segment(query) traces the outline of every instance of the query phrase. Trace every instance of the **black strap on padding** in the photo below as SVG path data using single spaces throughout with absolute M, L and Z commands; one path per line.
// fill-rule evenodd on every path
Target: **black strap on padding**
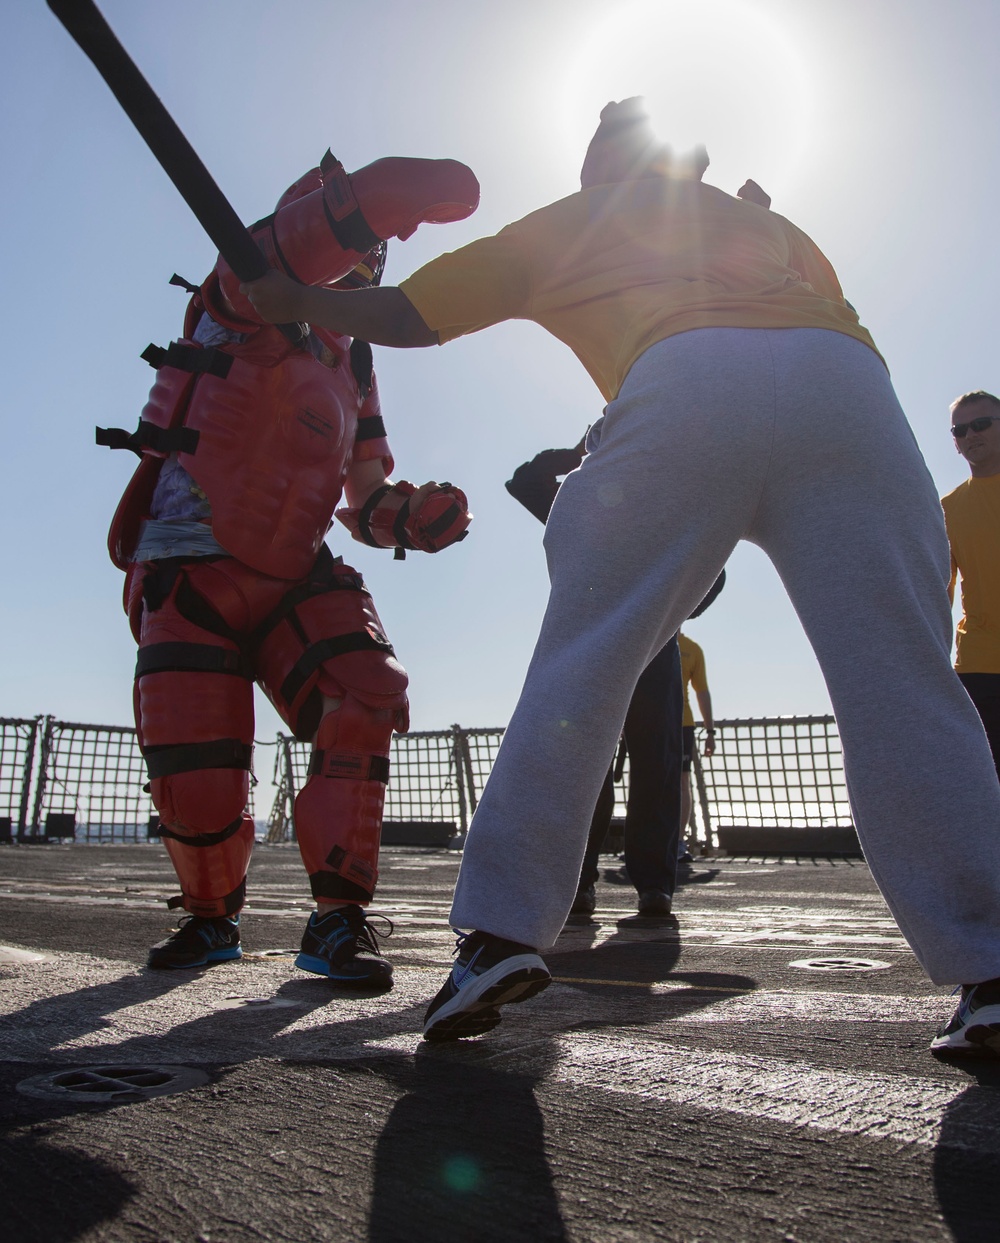
M 393 534 L 399 549 L 412 549 L 416 547 L 410 539 L 405 528 L 405 524 L 410 514 L 411 497 L 407 496 L 393 519 Z
M 181 570 L 184 558 L 165 558 L 152 563 L 142 579 L 142 596 L 145 609 L 149 612 L 156 612 L 161 608 L 173 589 Z
M 166 672 L 211 672 L 238 676 L 253 682 L 253 672 L 241 653 L 210 645 L 179 642 L 164 642 L 139 649 L 135 672 L 135 680 L 147 674 Z
M 320 166 L 324 186 L 323 205 L 328 224 L 339 244 L 346 250 L 352 250 L 362 255 L 367 254 L 381 239 L 372 231 L 355 200 L 351 191 L 349 178 L 340 161 L 328 150 L 321 161 Z M 342 208 L 353 202 L 353 208 L 338 218 Z
M 393 490 L 394 485 L 387 483 L 373 490 L 358 513 L 358 521 L 359 529 L 363 542 L 373 547 L 382 547 L 375 538 L 370 525 L 371 516 L 378 504 L 385 495 Z
M 386 437 L 386 426 L 381 416 L 365 416 L 357 421 L 355 439 L 355 443 Z
M 175 273 L 171 277 L 168 283 L 173 286 L 176 286 L 185 289 L 190 295 L 195 295 L 200 293 L 200 287 L 191 283 L 187 280 Z
M 373 388 L 373 377 L 374 373 L 372 348 L 368 342 L 355 338 L 352 342 L 349 353 L 351 369 L 363 398 L 367 398 Z
M 143 753 L 151 780 L 197 770 L 219 768 L 251 770 L 252 746 L 237 739 L 219 739 L 207 742 L 156 746 L 145 746 Z
M 238 886 L 229 894 L 220 899 L 214 899 L 223 903 L 225 915 L 232 915 L 238 913 L 242 908 L 245 902 L 246 886 L 245 876 Z M 186 896 L 182 894 L 171 898 L 167 902 L 168 909 L 185 908 Z
M 368 903 L 372 898 L 372 891 L 348 880 L 336 872 L 326 871 L 318 871 L 308 875 L 312 896 L 316 899 L 325 898 L 335 900 Z
M 201 432 L 185 427 L 167 428 L 145 421 L 140 421 L 134 434 L 119 428 L 96 428 L 96 444 L 113 450 L 128 449 L 140 456 L 146 448 L 158 453 L 180 452 L 192 454 L 196 451 Z
M 302 603 L 309 599 L 322 595 L 345 590 L 360 592 L 370 596 L 361 574 L 331 575 L 329 579 L 308 581 L 288 591 L 279 604 L 254 630 L 246 643 L 249 650 L 256 651 L 270 633 Z
M 243 819 L 242 814 L 221 831 L 214 833 L 182 834 L 161 825 L 160 836 L 167 837 L 193 847 L 209 847 L 218 845 L 232 837 L 242 827 Z
M 462 516 L 462 512 L 456 501 L 455 505 L 451 505 L 432 522 L 427 523 L 426 532 L 432 540 L 446 532 L 455 520 Z M 455 543 L 460 543 L 469 533 L 467 528 L 455 537 Z
M 323 201 L 324 211 L 328 224 L 337 241 L 344 249 L 364 255 L 376 245 L 380 239 L 371 229 L 361 212 L 360 208 L 356 208 L 341 220 L 335 219 L 325 195 Z
M 273 212 L 268 215 L 254 222 L 249 228 L 249 232 L 254 235 L 266 229 L 270 229 L 270 244 L 285 273 L 300 284 L 307 284 L 308 282 L 302 281 L 291 265 L 280 247 L 276 231 L 273 227 L 277 212 Z
M 280 694 L 286 704 L 293 703 L 308 679 L 325 661 L 353 652 L 364 651 L 375 651 L 394 656 L 394 649 L 387 639 L 377 638 L 367 630 L 351 632 L 334 638 L 322 640 L 313 644 L 304 652 L 282 684 Z
M 227 378 L 234 360 L 233 355 L 212 347 L 185 345 L 178 342 L 172 342 L 165 348 L 151 343 L 139 356 L 156 370 L 165 366 L 195 374 L 209 374 L 223 379 Z
M 358 757 L 354 755 L 349 756 L 352 763 L 345 763 L 340 771 L 324 771 L 329 756 L 333 759 L 340 753 L 332 751 L 316 750 L 312 756 L 309 767 L 309 776 L 320 775 L 325 777 L 373 781 L 388 784 L 390 772 L 390 762 L 388 757 L 375 755 L 368 756 L 367 768 L 359 771 L 357 764 Z
M 203 629 L 235 642 L 239 642 L 238 632 L 226 622 L 221 616 L 191 585 L 186 575 L 182 575 L 175 599 L 176 608 L 184 618 Z

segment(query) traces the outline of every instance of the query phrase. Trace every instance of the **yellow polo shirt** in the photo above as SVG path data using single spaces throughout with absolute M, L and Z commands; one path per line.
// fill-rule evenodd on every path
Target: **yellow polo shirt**
M 963 615 L 957 626 L 955 667 L 960 673 L 1000 673 L 1000 475 L 980 478 L 970 478 L 942 499 L 951 551 L 952 575 L 948 593 L 953 597 L 957 577 L 961 575 L 961 596 Z
M 680 651 L 684 696 L 683 726 L 695 726 L 695 719 L 689 700 L 688 690 L 689 686 L 697 692 L 704 692 L 708 690 L 707 676 L 703 649 L 699 645 L 682 633 L 678 635 L 678 646 Z
M 497 233 L 435 259 L 402 282 L 401 289 L 442 343 L 508 319 L 528 319 L 540 324 L 574 351 L 607 401 L 614 398 L 634 361 L 651 345 L 666 337 L 702 327 L 831 329 L 856 338 L 874 350 L 873 340 L 845 301 L 834 270 L 812 240 L 782 216 L 701 183 L 657 177 L 591 187 L 540 209 Z

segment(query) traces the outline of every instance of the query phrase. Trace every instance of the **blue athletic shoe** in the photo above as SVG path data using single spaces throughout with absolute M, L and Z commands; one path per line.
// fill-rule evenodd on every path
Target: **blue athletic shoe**
M 190 915 L 181 921 L 179 928 L 170 936 L 152 947 L 146 963 L 151 969 L 180 969 L 201 967 L 217 962 L 242 958 L 240 942 L 239 916 L 210 918 Z
M 939 1031 L 931 1043 L 931 1052 L 990 1058 L 1000 1057 L 1000 978 L 977 984 L 962 986 L 960 1003 L 950 1022 Z
M 445 1041 L 480 1035 L 497 1026 L 501 1020 L 499 1006 L 524 1001 L 540 992 L 551 983 L 551 976 L 542 959 L 531 947 L 482 932 L 475 931 L 468 934 L 458 933 L 456 948 L 457 957 L 448 979 L 426 1011 L 423 1035 L 427 1041 Z
M 310 917 L 294 964 L 301 969 L 326 977 L 333 983 L 343 987 L 390 988 L 392 983 L 392 967 L 382 956 L 376 938 L 389 936 L 393 930 L 390 920 L 387 932 L 378 932 L 367 919 L 363 909 L 355 904 L 335 908 L 321 919 L 315 911 Z

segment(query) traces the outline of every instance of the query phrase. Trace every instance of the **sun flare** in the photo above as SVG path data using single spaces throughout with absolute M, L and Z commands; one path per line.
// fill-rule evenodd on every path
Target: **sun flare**
M 809 134 L 814 92 L 802 53 L 781 23 L 749 0 L 630 0 L 589 25 L 568 62 L 562 97 L 567 138 L 582 153 L 607 100 L 644 95 L 659 136 L 680 153 L 704 142 L 713 162 L 706 179 L 733 190 L 748 175 L 775 191 L 788 182 Z

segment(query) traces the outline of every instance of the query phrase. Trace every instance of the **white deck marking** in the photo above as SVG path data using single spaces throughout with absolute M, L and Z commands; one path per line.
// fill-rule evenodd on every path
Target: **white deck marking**
M 959 1111 L 953 1108 L 967 1090 L 964 1083 L 948 1083 L 933 1079 L 820 1069 L 809 1065 L 738 1054 L 705 1052 L 644 1037 L 635 1040 L 580 1032 L 559 1041 L 564 1056 L 552 1074 L 556 1082 L 801 1127 L 896 1143 L 932 1146 L 939 1143 L 993 1154 L 1000 1153 L 1000 1128 L 997 1124 L 1000 1089 L 978 1087 Z
M 516 1009 L 495 1035 L 477 1043 L 479 1055 L 501 1070 L 507 1057 L 524 1057 L 535 1043 L 557 1042 L 561 1055 L 547 1082 L 609 1092 L 776 1123 L 904 1144 L 946 1144 L 1000 1155 L 1000 1088 L 970 1086 L 967 1079 L 870 1073 L 670 1043 L 682 1031 L 756 1022 L 799 1024 L 842 1022 L 934 1026 L 949 1014 L 953 1000 L 945 996 L 763 990 L 720 999 L 689 1013 L 660 1019 L 654 1027 L 562 1033 L 570 1013 L 575 1021 L 586 1018 L 588 1002 L 575 987 L 557 984 L 519 1015 Z M 397 965 L 395 990 L 381 997 L 343 995 L 279 959 L 224 963 L 204 972 L 151 972 L 81 954 L 54 953 L 45 960 L 0 966 L 0 1057 L 10 1061 L 78 1063 L 111 1055 L 124 1061 L 227 1062 L 259 1057 L 313 1060 L 413 1054 L 420 1047 L 421 1016 L 441 977 L 441 966 Z M 705 993 L 702 987 L 679 980 L 651 986 L 655 993 Z

